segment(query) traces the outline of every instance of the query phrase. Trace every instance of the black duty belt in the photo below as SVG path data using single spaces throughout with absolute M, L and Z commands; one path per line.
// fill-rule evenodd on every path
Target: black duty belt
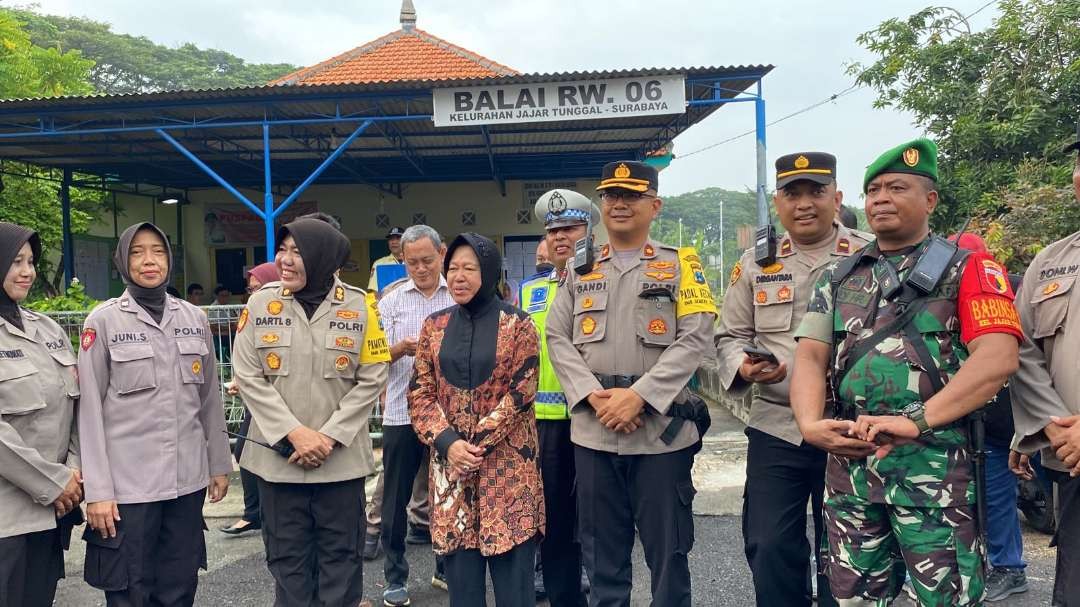
M 673 403 L 669 406 L 666 414 L 671 420 L 659 438 L 664 444 L 669 445 L 673 442 L 687 421 L 694 422 L 699 431 L 699 438 L 698 449 L 700 449 L 700 441 L 711 424 L 711 418 L 706 404 L 698 397 L 690 392 L 688 399 L 682 403 Z M 623 388 L 628 389 L 639 380 L 641 376 L 631 375 L 614 375 L 593 373 L 603 389 Z
M 609 389 L 618 388 L 627 389 L 640 379 L 640 376 L 634 375 L 612 375 L 593 373 L 603 389 Z

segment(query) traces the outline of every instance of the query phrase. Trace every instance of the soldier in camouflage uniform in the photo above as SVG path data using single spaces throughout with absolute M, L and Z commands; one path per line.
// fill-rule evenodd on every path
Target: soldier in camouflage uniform
M 868 168 L 864 181 L 867 217 L 877 239 L 855 256 L 828 269 L 818 282 L 799 331 L 790 396 L 796 419 L 806 440 L 830 452 L 826 475 L 825 517 L 830 548 L 825 571 L 840 606 L 885 605 L 899 594 L 907 568 L 920 605 L 981 605 L 984 591 L 984 547 L 977 528 L 971 454 L 965 417 L 990 400 L 1017 366 L 1018 342 L 1023 339 L 1005 270 L 987 254 L 946 251 L 943 273 L 926 295 L 908 277 L 928 249 L 939 252 L 943 243 L 929 232 L 929 216 L 937 204 L 936 145 L 922 138 L 888 151 Z M 822 420 L 828 386 L 841 419 Z M 876 444 L 873 454 L 860 456 L 853 440 Z

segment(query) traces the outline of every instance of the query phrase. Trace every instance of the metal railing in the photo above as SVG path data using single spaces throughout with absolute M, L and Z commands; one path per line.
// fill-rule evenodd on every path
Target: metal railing
M 233 375 L 231 353 L 236 327 L 243 305 L 213 305 L 201 307 L 207 315 L 213 339 L 219 384 L 225 415 L 227 427 L 230 431 L 237 432 L 244 415 L 244 406 L 240 397 L 228 394 L 227 386 L 232 380 Z M 44 312 L 62 327 L 71 340 L 74 347 L 78 353 L 79 339 L 88 311 Z M 369 427 L 373 439 L 377 440 L 381 438 L 381 406 L 377 404 L 371 416 Z

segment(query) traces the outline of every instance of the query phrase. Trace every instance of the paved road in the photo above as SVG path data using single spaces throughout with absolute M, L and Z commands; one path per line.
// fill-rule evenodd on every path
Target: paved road
M 691 557 L 695 605 L 723 607 L 743 607 L 752 604 L 753 589 L 742 553 L 739 518 L 735 516 L 700 516 L 696 518 L 697 538 Z M 216 607 L 233 605 L 268 606 L 272 604 L 272 580 L 266 570 L 261 541 L 256 534 L 232 539 L 216 531 L 216 526 L 227 524 L 225 519 L 211 520 L 209 539 L 210 570 L 202 575 L 196 604 Z M 1053 574 L 1053 556 L 1051 550 L 1035 548 L 1034 541 L 1037 537 L 1045 546 L 1046 536 L 1028 536 L 1030 565 L 1028 570 L 1030 591 L 995 605 L 1022 606 L 1048 606 Z M 408 556 L 412 569 L 411 582 L 413 605 L 447 605 L 446 593 L 433 589 L 427 582 L 433 569 L 433 556 L 427 547 L 409 546 Z M 61 582 L 56 605 L 63 606 L 91 606 L 104 604 L 102 594 L 86 586 L 81 579 L 81 542 L 73 542 L 77 545 L 68 560 L 71 577 Z M 634 569 L 635 589 L 633 603 L 635 607 L 648 605 L 648 575 L 641 552 L 637 550 Z M 365 564 L 365 596 L 370 599 L 380 598 L 382 589 L 381 559 Z M 911 605 L 904 599 L 895 605 Z

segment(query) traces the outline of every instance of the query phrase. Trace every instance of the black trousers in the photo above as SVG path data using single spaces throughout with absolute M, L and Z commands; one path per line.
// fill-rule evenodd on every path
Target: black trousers
M 505 553 L 485 558 L 478 550 L 461 550 L 448 554 L 443 558 L 449 590 L 449 607 L 486 607 L 485 570 L 490 570 L 496 607 L 534 607 L 536 603 L 534 592 L 534 566 L 536 550 L 536 540 L 532 539 L 511 549 Z
M 635 523 L 651 575 L 652 605 L 659 607 L 689 607 L 691 603 L 691 580 L 688 563 L 688 555 L 694 543 L 692 502 L 695 492 L 690 475 L 694 446 L 671 453 L 643 455 L 618 455 L 575 445 L 579 535 L 585 567 L 591 586 L 589 604 L 593 607 L 629 607 L 632 586 L 631 563 Z
M 41 607 L 50 607 L 53 603 L 58 581 L 64 577 L 64 565 L 60 531 L 53 529 L 0 538 L 0 606 Z
M 205 526 L 202 510 L 207 490 L 203 489 L 174 499 L 136 504 L 118 504 L 120 519 L 117 523 L 117 537 L 107 539 L 87 526 L 82 537 L 87 541 L 84 579 L 89 585 L 104 591 L 108 607 L 189 607 L 194 604 L 198 581 L 197 570 L 206 568 Z
M 268 568 L 275 581 L 275 605 L 279 607 L 355 607 L 362 597 L 363 574 L 362 570 L 364 487 L 363 478 L 331 483 L 298 484 L 269 482 L 259 478 L 259 487 L 263 518 L 262 530 Z
M 1072 478 L 1068 474 L 1047 469 L 1046 473 L 1056 486 L 1057 528 L 1051 545 L 1057 546 L 1056 567 L 1052 604 L 1056 607 L 1080 607 L 1080 477 Z
M 546 532 L 539 547 L 545 589 L 551 607 L 579 607 L 586 604 L 585 596 L 581 589 L 580 574 L 581 570 L 581 547 L 576 538 L 577 512 L 575 488 L 575 467 L 573 446 L 570 439 L 570 420 L 537 420 L 539 447 L 539 462 L 543 483 L 546 511 Z
M 826 453 L 806 443 L 797 446 L 753 428 L 747 428 L 748 448 L 742 517 L 742 530 L 745 554 L 755 585 L 756 603 L 759 607 L 811 605 L 810 589 L 806 585 L 811 549 L 817 562 L 819 603 L 822 607 L 836 605 L 823 572 L 820 550 L 823 532 L 822 505 L 824 494 Z M 808 545 L 806 531 L 807 501 L 811 502 L 815 542 L 813 547 Z
M 383 426 L 383 480 L 384 484 L 381 517 L 381 542 L 385 553 L 384 572 L 386 584 L 406 584 L 408 580 L 409 566 L 405 556 L 405 539 L 407 531 L 407 506 L 411 498 L 414 480 L 423 459 L 429 456 L 428 448 L 420 442 L 411 424 L 396 426 Z
M 240 476 L 244 497 L 244 511 L 241 519 L 253 524 L 261 524 L 261 519 L 258 486 L 258 477 L 253 473 L 241 467 Z M 240 425 L 239 434 L 246 436 L 249 432 L 252 417 L 250 413 L 245 407 L 244 416 Z M 237 439 L 233 449 L 234 458 L 239 463 L 246 444 L 245 439 Z

